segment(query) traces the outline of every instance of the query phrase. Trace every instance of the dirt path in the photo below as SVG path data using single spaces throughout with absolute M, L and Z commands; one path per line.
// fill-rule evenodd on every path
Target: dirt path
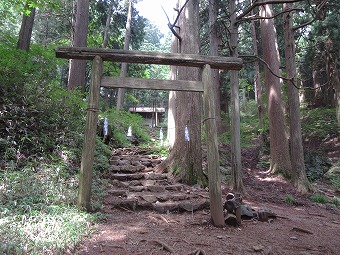
M 92 237 L 84 241 L 75 252 L 82 255 L 103 254 L 180 254 L 286 254 L 340 254 L 340 208 L 330 204 L 326 205 L 312 203 L 308 197 L 298 194 L 292 185 L 286 182 L 281 177 L 274 177 L 260 169 L 256 169 L 251 151 L 246 151 L 243 158 L 248 159 L 244 163 L 244 181 L 248 193 L 242 201 L 254 208 L 268 208 L 275 212 L 279 217 L 268 222 L 262 222 L 255 220 L 243 220 L 241 226 L 235 227 L 216 228 L 211 224 L 209 208 L 200 202 L 198 207 L 193 206 L 209 196 L 206 190 L 175 183 L 158 175 L 152 175 L 152 170 L 158 159 L 143 160 L 138 156 L 139 160 L 132 160 L 135 156 L 131 154 L 128 158 L 121 156 L 113 158 L 114 171 L 106 177 L 111 179 L 111 184 L 103 211 L 109 214 L 107 221 L 99 225 L 98 230 Z M 295 198 L 294 206 L 283 202 L 287 194 Z M 223 195 L 229 192 L 228 187 L 223 185 Z M 125 167 L 127 163 L 137 168 L 131 173 L 131 167 Z M 130 180 L 129 173 L 139 178 Z M 179 188 L 165 189 L 170 186 Z M 146 164 L 132 163 L 138 161 Z

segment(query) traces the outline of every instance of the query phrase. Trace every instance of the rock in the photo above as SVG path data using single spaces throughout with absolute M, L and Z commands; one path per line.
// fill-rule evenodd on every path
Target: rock
M 137 202 L 137 206 L 144 209 L 153 209 L 153 203 L 143 200 L 138 200 Z
M 154 173 L 152 172 L 150 173 L 146 173 L 144 177 L 146 178 L 144 179 L 151 180 L 149 179 L 154 180 L 161 180 L 166 179 L 168 178 L 167 174 Z
M 256 217 L 256 212 L 248 205 L 242 205 L 240 206 L 241 212 L 241 216 L 245 217 L 249 217 L 252 218 Z
M 121 171 L 123 172 L 130 173 L 134 173 L 138 171 L 138 167 L 130 165 L 122 165 L 124 166 L 120 166 Z
M 144 200 L 148 202 L 153 203 L 157 201 L 157 197 L 154 195 L 141 195 L 140 197 Z
M 116 198 L 109 200 L 109 204 L 110 204 L 114 207 L 126 207 L 130 209 L 135 210 L 137 206 L 137 199 L 135 198 L 123 198 L 125 199 L 119 198 Z
M 140 173 L 136 173 L 134 174 L 114 174 L 112 175 L 115 179 L 124 181 L 125 179 L 125 181 L 130 180 L 135 180 L 142 179 L 144 176 L 144 174 Z
M 166 202 L 160 203 L 162 202 L 157 202 L 153 204 L 153 209 L 158 212 L 161 213 L 165 213 L 173 211 L 178 210 L 178 204 L 173 202 Z
M 142 185 L 141 181 L 137 180 L 133 180 L 129 182 L 129 186 L 142 186 Z
M 277 216 L 274 212 L 269 209 L 265 208 L 260 208 L 258 211 L 258 219 L 259 221 L 263 221 L 267 222 L 269 218 L 276 218 Z
M 120 170 L 120 166 L 115 165 L 111 165 L 111 170 L 114 172 L 119 172 Z
M 228 214 L 226 218 L 225 219 L 225 224 L 231 226 L 237 227 L 238 225 L 238 223 L 235 215 L 231 214 Z
M 120 166 L 126 165 L 130 165 L 131 161 L 129 160 L 119 160 L 118 163 Z
M 183 185 L 181 184 L 174 184 L 176 185 L 171 185 L 165 186 L 165 189 L 171 191 L 182 191 L 183 189 Z
M 255 252 L 259 252 L 263 251 L 265 247 L 263 245 L 259 244 L 260 245 L 254 245 L 253 248 Z
M 164 193 L 162 194 L 157 195 L 157 199 L 161 202 L 164 202 L 169 200 L 173 197 L 171 195 L 166 193 L 165 195 Z
M 209 201 L 205 199 L 201 199 L 203 200 L 193 201 L 184 201 L 179 204 L 179 208 L 186 211 L 191 212 L 202 209 L 210 207 L 209 206 Z
M 145 190 L 145 187 L 143 186 L 130 186 L 129 189 L 130 192 L 141 192 Z
M 148 185 L 150 186 L 146 186 L 146 189 L 151 192 L 164 192 L 166 191 L 164 186 L 154 185 Z
M 108 193 L 114 196 L 128 197 L 127 196 L 127 191 L 125 190 L 118 190 L 110 189 L 112 190 L 108 190 Z
M 178 201 L 188 199 L 188 195 L 180 193 L 179 193 L 172 195 L 172 200 L 174 201 Z

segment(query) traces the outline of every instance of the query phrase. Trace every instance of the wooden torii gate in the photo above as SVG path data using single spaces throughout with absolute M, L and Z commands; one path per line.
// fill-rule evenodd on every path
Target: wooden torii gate
M 240 70 L 243 64 L 241 58 L 212 56 L 207 56 L 192 54 L 166 53 L 132 51 L 105 49 L 99 49 L 76 47 L 57 47 L 56 52 L 56 58 L 93 60 L 90 88 L 89 101 L 87 112 L 86 124 L 84 141 L 82 153 L 78 199 L 78 206 L 87 210 L 91 210 L 90 200 L 91 196 L 92 176 L 97 123 L 100 92 L 100 87 L 115 88 L 130 88 L 181 91 L 203 92 L 203 98 L 206 128 L 207 146 L 208 172 L 210 205 L 211 215 L 213 222 L 216 226 L 224 226 L 224 221 L 221 188 L 221 181 L 219 165 L 219 157 L 216 124 L 215 119 L 215 101 L 213 91 L 210 84 L 211 78 L 211 68 L 227 70 Z M 170 65 L 181 66 L 198 67 L 202 68 L 202 81 L 167 80 L 159 80 L 128 78 L 124 78 L 102 77 L 103 61 L 134 63 Z

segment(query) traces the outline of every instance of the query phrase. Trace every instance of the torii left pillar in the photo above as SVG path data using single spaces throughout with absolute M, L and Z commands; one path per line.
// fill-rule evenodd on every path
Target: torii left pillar
M 94 152 L 96 139 L 96 133 L 98 118 L 99 103 L 100 91 L 101 80 L 103 67 L 103 61 L 101 57 L 95 56 L 93 63 L 91 76 L 91 80 L 89 94 L 89 102 L 87 112 L 86 124 L 85 129 L 84 140 L 82 153 L 81 166 L 79 180 L 79 190 L 77 204 L 79 208 L 84 208 L 88 211 L 92 211 L 91 204 L 91 199 L 92 177 L 94 156 Z

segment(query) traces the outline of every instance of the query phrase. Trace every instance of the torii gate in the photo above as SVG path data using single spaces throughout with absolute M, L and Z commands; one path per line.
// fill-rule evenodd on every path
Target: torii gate
M 81 164 L 78 199 L 78 206 L 90 210 L 91 206 L 90 203 L 94 154 L 100 92 L 100 87 L 149 89 L 162 90 L 203 92 L 203 98 L 206 127 L 207 149 L 210 207 L 211 215 L 213 222 L 216 226 L 224 226 L 224 221 L 221 188 L 221 180 L 219 166 L 219 157 L 216 124 L 215 119 L 215 102 L 210 83 L 211 77 L 211 68 L 227 70 L 240 70 L 243 64 L 241 58 L 212 56 L 208 56 L 193 54 L 165 53 L 133 51 L 105 49 L 99 49 L 76 47 L 57 47 L 56 52 L 56 58 L 93 60 L 90 88 L 89 101 L 87 113 L 84 142 L 83 146 Z M 160 80 L 129 78 L 124 78 L 102 77 L 103 61 L 134 63 L 170 65 L 181 66 L 198 67 L 202 68 L 202 81 L 165 80 Z

